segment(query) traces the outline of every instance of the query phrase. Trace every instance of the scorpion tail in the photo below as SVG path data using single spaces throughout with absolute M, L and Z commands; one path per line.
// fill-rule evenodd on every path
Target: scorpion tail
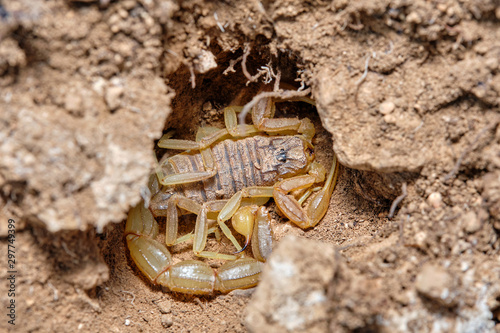
M 246 236 L 246 241 L 242 249 L 238 251 L 233 253 L 234 254 L 238 254 L 244 251 L 248 246 L 250 242 L 251 237 L 249 235 L 247 238 Z

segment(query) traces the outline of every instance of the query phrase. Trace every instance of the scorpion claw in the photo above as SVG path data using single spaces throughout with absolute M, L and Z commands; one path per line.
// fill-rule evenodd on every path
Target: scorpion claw
M 234 254 L 240 253 L 246 249 L 250 242 L 252 235 L 254 227 L 255 215 L 259 207 L 255 205 L 248 206 L 242 207 L 233 215 L 232 220 L 232 225 L 235 230 L 242 235 L 245 236 L 246 240 L 244 247 L 240 250 Z

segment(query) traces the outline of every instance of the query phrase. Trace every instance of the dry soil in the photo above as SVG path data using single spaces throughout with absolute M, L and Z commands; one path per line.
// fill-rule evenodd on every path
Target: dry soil
M 333 0 L 220 1 L 196 0 L 95 0 L 0 0 L 0 252 L 2 257 L 0 275 L 1 331 L 26 332 L 463 332 L 500 332 L 500 3 L 496 0 Z M 276 246 L 256 289 L 201 297 L 166 292 L 148 282 L 131 262 L 123 235 L 126 212 L 140 200 L 157 157 L 166 153 L 155 146 L 162 133 L 175 128 L 177 138 L 192 139 L 200 125 L 223 126 L 222 109 L 229 105 L 244 105 L 262 89 L 274 89 L 277 77 L 286 89 L 309 89 L 317 107 L 303 102 L 278 103 L 277 116 L 310 117 L 318 131 L 314 142 L 319 162 L 329 167 L 334 151 L 343 167 L 325 218 L 314 228 L 305 231 L 287 223 L 270 203 Z M 7 256 L 9 219 L 15 220 L 15 297 L 9 296 Z M 15 326 L 8 323 L 6 307 L 13 298 L 16 306 Z M 210 239 L 209 248 L 232 251 L 228 242 Z M 191 256 L 188 243 L 173 249 L 178 259 Z M 182 219 L 184 231 L 192 230 L 192 217 Z

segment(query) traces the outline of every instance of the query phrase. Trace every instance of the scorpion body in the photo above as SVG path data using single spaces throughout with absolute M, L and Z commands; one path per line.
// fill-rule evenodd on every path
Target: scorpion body
M 184 149 L 188 151 L 170 157 L 164 162 L 157 181 L 150 182 L 150 189 L 153 195 L 148 209 L 142 204 L 132 209 L 127 220 L 125 234 L 132 259 L 143 273 L 154 283 L 175 291 L 193 294 L 208 294 L 214 291 L 227 292 L 235 289 L 252 287 L 257 284 L 263 263 L 272 250 L 272 234 L 269 214 L 263 205 L 272 197 L 283 214 L 302 228 L 309 228 L 318 223 L 325 213 L 336 181 L 338 166 L 335 158 L 328 177 L 323 166 L 314 161 L 314 154 L 311 140 L 314 135 L 314 128 L 308 119 L 270 119 L 274 114 L 274 101 L 267 100 L 255 107 L 252 117 L 255 125 L 236 125 L 235 107 L 225 108 L 226 129 L 201 128 L 195 141 L 177 140 L 166 138 L 160 140 L 159 146 L 172 149 Z M 189 260 L 173 264 L 170 252 L 167 247 L 154 239 L 158 233 L 158 225 L 153 216 L 166 216 L 166 245 L 170 246 L 192 238 L 195 256 L 229 260 L 216 271 L 203 261 Z M 219 227 L 239 251 L 234 254 L 221 254 L 204 250 L 208 233 L 213 232 L 217 235 Z M 178 213 L 193 213 L 197 215 L 194 234 L 177 238 Z M 231 219 L 234 230 L 246 237 L 245 247 L 241 247 L 224 222 Z M 242 252 L 251 241 L 253 258 L 242 257 Z M 313 196 L 306 207 L 301 205 L 309 196 Z M 324 183 L 323 187 L 312 187 L 318 183 Z M 209 228 L 211 223 L 217 226 Z
M 310 161 L 314 159 L 313 151 L 306 141 L 297 136 L 255 136 L 238 140 L 228 139 L 216 144 L 211 148 L 211 152 L 214 157 L 216 174 L 212 177 L 199 182 L 184 184 L 164 189 L 157 203 L 152 206 L 153 212 L 157 211 L 171 194 L 175 193 L 180 194 L 199 203 L 222 199 L 228 199 L 244 188 L 255 186 L 269 186 L 284 178 L 288 178 L 304 172 Z M 206 171 L 201 153 L 182 153 L 169 158 L 164 168 L 167 174 L 193 173 Z

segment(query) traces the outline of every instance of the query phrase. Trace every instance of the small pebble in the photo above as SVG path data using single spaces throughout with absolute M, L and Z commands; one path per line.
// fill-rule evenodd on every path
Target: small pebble
M 439 4 L 435 7 L 437 7 L 437 9 L 444 13 L 445 12 L 447 11 L 448 7 L 446 4 Z
M 121 100 L 121 96 L 122 96 L 124 92 L 124 88 L 120 86 L 112 86 L 107 88 L 105 96 L 105 100 L 110 110 L 114 110 L 118 108 L 120 106 Z
M 441 207 L 443 203 L 441 194 L 437 192 L 432 192 L 427 199 L 428 203 L 433 207 L 436 209 L 440 208 Z
M 496 230 L 500 230 L 500 221 L 495 221 L 493 225 L 493 226 Z
M 127 319 L 125 321 L 125 326 L 129 326 L 131 322 L 129 321 L 131 320 Z
M 167 328 L 172 326 L 173 324 L 173 319 L 171 314 L 162 314 L 161 317 L 161 322 L 163 327 Z
M 384 115 L 390 114 L 395 108 L 395 104 L 391 101 L 385 101 L 379 105 L 379 112 Z
M 195 71 L 198 73 L 202 74 L 207 72 L 217 67 L 217 63 L 215 59 L 216 59 L 212 52 L 203 49 L 197 57 L 197 61 L 195 64 Z
M 409 23 L 420 24 L 422 20 L 420 16 L 415 12 L 411 12 L 406 18 L 406 21 Z
M 460 263 L 460 268 L 463 272 L 467 271 L 470 267 L 469 263 L 468 263 L 464 261 Z
M 129 15 L 127 11 L 121 8 L 118 11 L 118 15 L 122 18 L 124 19 L 128 17 L 128 15 Z
M 392 253 L 390 253 L 386 256 L 385 261 L 388 263 L 393 263 L 395 262 L 397 258 L 396 254 L 391 252 Z
M 417 233 L 416 233 L 414 237 L 415 244 L 420 248 L 425 248 L 426 244 L 427 235 L 425 232 L 421 231 Z
M 464 230 L 468 233 L 474 233 L 478 231 L 481 227 L 481 222 L 476 213 L 472 211 L 469 212 L 463 215 L 462 220 L 464 224 Z
M 486 58 L 485 64 L 487 68 L 491 70 L 495 70 L 497 69 L 499 65 L 499 61 L 498 58 L 494 57 L 492 57 L 487 59 Z
M 165 301 L 156 302 L 157 305 L 161 313 L 164 314 L 170 313 L 171 311 L 172 305 L 171 307 L 171 302 L 167 300 L 163 300 Z
M 395 116 L 390 114 L 388 114 L 383 117 L 384 121 L 388 124 L 395 124 L 396 122 L 397 121 Z
M 456 304 L 454 292 L 453 294 L 454 284 L 453 278 L 443 267 L 430 263 L 425 263 L 416 278 L 415 285 L 418 292 L 426 297 L 435 301 L 444 306 L 452 306 Z
M 202 107 L 203 111 L 211 111 L 213 109 L 212 104 L 210 101 L 208 101 L 204 103 Z

